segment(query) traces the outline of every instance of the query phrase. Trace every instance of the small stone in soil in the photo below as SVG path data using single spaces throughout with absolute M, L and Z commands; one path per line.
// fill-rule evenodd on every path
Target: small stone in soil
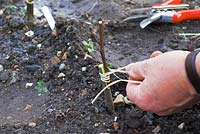
M 58 78 L 62 78 L 66 76 L 64 73 L 60 73 L 58 76 Z
M 124 100 L 124 96 L 121 94 L 119 94 L 115 99 L 113 103 L 116 105 L 125 105 Z
M 40 49 L 41 49 L 42 45 L 43 44 L 37 44 L 37 48 Z
M 64 70 L 64 69 L 66 65 L 63 63 L 59 66 L 59 69 L 60 71 Z
M 99 125 L 99 123 L 95 123 L 95 125 L 93 126 L 98 127 Z
M 57 56 L 60 57 L 61 57 L 62 53 L 62 51 L 57 51 Z
M 0 71 L 1 73 L 4 69 L 3 65 L 0 65 Z
M 28 125 L 28 126 L 33 128 L 36 127 L 36 123 L 32 122 L 31 121 Z
M 27 32 L 24 34 L 28 37 L 32 37 L 34 34 L 34 32 L 32 30 Z
M 48 112 L 51 113 L 55 110 L 53 109 L 48 109 Z
M 25 85 L 26 88 L 34 86 L 33 85 L 33 83 L 26 83 L 26 87 Z
M 88 69 L 86 67 L 82 67 L 82 72 L 84 72 Z
M 178 129 L 182 130 L 185 126 L 185 123 L 181 123 L 178 127 Z
M 115 97 L 121 93 L 118 91 L 116 91 L 113 96 Z
M 75 59 L 78 59 L 78 57 L 79 56 L 75 55 Z

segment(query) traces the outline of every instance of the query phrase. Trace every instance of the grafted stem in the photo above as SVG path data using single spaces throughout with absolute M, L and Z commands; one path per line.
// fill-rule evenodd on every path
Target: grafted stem
M 106 60 L 104 48 L 104 23 L 103 21 L 99 21 L 99 27 L 100 43 L 100 51 L 103 64 L 103 67 L 100 69 L 101 73 L 105 73 L 109 72 L 109 69 L 107 65 Z M 109 113 L 114 113 L 115 110 L 112 97 L 111 89 L 109 87 L 108 89 L 104 91 L 105 99 L 105 104 L 107 108 Z M 105 87 L 109 84 L 108 82 L 104 82 L 104 87 Z

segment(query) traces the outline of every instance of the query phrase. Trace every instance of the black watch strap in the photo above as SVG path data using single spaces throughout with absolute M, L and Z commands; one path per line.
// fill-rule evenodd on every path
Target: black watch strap
M 196 49 L 198 50 L 195 50 L 187 55 L 185 62 L 185 67 L 187 76 L 189 80 L 193 86 L 196 90 L 199 95 L 200 93 L 200 78 L 197 71 L 195 63 L 196 59 L 196 57 L 200 51 L 200 49 Z

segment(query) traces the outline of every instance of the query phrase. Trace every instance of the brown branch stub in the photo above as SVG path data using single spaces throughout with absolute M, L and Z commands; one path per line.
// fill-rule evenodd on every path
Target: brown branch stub
M 26 22 L 29 27 L 32 27 L 34 24 L 34 0 L 25 0 L 25 2 L 27 6 L 26 15 L 25 20 L 26 18 Z
M 103 64 L 103 68 L 105 73 L 110 71 L 109 70 L 109 69 L 107 65 L 106 60 L 104 48 L 104 23 L 103 21 L 99 21 L 99 27 L 100 43 L 100 52 Z M 104 91 L 105 99 L 105 104 L 107 108 L 109 113 L 114 113 L 115 110 L 113 101 L 112 96 L 111 90 L 109 87 L 108 89 Z M 104 87 L 108 84 L 110 84 L 105 82 L 104 83 Z

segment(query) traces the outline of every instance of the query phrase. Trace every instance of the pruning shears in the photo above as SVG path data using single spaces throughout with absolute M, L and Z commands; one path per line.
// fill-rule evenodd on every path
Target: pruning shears
M 123 22 L 131 21 L 135 20 L 136 21 L 143 19 L 142 20 L 140 23 L 140 27 L 143 28 L 144 28 L 150 24 L 156 22 L 172 23 L 173 24 L 179 23 L 188 20 L 200 20 L 200 9 L 189 9 L 190 5 L 188 4 L 180 4 L 184 1 L 182 0 L 168 0 L 160 4 L 155 4 L 151 7 L 134 9 L 131 11 L 129 11 L 135 14 L 135 15 L 129 17 L 124 19 Z

